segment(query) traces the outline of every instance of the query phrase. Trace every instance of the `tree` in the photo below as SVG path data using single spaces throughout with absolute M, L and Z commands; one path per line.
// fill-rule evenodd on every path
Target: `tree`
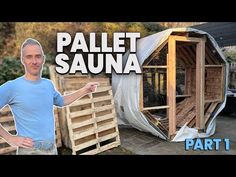
M 14 41 L 15 35 L 15 23 L 11 22 L 0 22 L 0 61 L 3 56 L 7 56 L 14 55 L 15 50 L 15 39 Z

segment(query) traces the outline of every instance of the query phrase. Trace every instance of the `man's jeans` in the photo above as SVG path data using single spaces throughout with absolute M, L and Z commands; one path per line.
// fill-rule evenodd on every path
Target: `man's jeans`
M 34 147 L 32 148 L 26 148 L 18 147 L 17 151 L 17 155 L 56 155 L 58 154 L 56 144 L 54 143 L 49 142 L 45 141 L 38 141 L 34 142 Z

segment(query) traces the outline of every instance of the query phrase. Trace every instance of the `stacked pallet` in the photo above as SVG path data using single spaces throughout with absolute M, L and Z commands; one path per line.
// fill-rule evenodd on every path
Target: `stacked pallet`
M 88 154 L 90 155 L 99 153 L 112 148 L 116 147 L 120 145 L 120 140 L 115 109 L 113 96 L 109 78 L 104 76 L 97 76 L 93 77 L 86 75 L 60 75 L 56 74 L 53 65 L 50 69 L 50 74 L 51 78 L 55 84 L 56 88 L 62 93 L 67 94 L 71 93 L 83 87 L 89 82 L 99 82 L 99 85 L 95 93 L 87 95 L 62 109 L 58 109 L 60 117 L 60 125 L 63 143 L 66 145 L 64 146 L 71 148 L 73 154 Z
M 16 130 L 13 117 L 11 112 L 8 106 L 5 106 L 0 112 L 0 122 L 3 127 L 9 132 L 14 135 L 16 134 Z M 8 144 L 3 138 L 0 138 L 0 154 L 15 154 L 16 152 L 16 147 L 13 147 Z M 56 110 L 54 111 L 55 119 L 56 139 L 57 147 L 61 147 L 61 135 L 59 127 L 58 114 Z
M 9 132 L 14 135 L 16 134 L 15 126 L 14 125 L 14 120 L 12 115 L 8 106 L 4 107 L 0 112 L 0 124 Z M 16 152 L 16 147 L 13 147 L 8 144 L 3 138 L 0 138 L 0 154 L 15 154 Z
M 205 85 L 206 85 L 205 94 L 206 100 L 210 100 L 207 102 L 222 101 L 224 97 L 224 91 L 223 93 L 224 87 L 222 86 L 224 86 L 222 82 L 223 82 L 223 72 L 224 72 L 222 67 L 220 66 L 218 67 L 206 68 L 206 72 Z
M 54 113 L 55 123 L 55 129 L 56 141 L 57 147 L 61 147 L 62 145 L 61 134 L 60 130 L 59 119 L 58 111 L 55 107 L 54 109 Z
M 73 103 L 72 105 L 66 108 L 67 114 L 67 121 L 69 129 L 70 141 L 71 139 L 73 154 L 79 153 L 77 154 L 96 154 L 109 149 L 120 145 L 119 133 L 118 129 L 114 104 L 111 87 L 107 86 L 108 87 L 98 87 L 96 93 L 90 94 L 86 97 Z
M 177 104 L 176 111 L 176 126 L 178 129 L 182 127 L 182 126 L 186 124 L 187 126 L 192 128 L 196 126 L 196 110 L 195 97 L 193 96 L 188 98 L 187 98 Z M 161 117 L 154 114 L 152 114 L 148 111 L 145 111 L 143 112 L 149 120 L 163 132 L 166 136 L 168 135 L 169 125 L 169 121 L 167 117 Z M 210 117 L 212 114 L 212 113 L 220 102 L 219 101 L 211 102 L 206 101 L 204 105 L 204 123 L 207 125 L 209 123 Z

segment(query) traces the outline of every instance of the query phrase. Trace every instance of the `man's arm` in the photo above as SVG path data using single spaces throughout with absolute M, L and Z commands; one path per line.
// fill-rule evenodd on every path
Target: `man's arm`
M 91 82 L 87 84 L 82 88 L 75 92 L 71 94 L 67 95 L 64 96 L 64 106 L 68 105 L 72 103 L 76 100 L 83 97 L 84 96 L 90 93 L 95 92 L 96 89 L 99 84 L 98 82 Z
M 1 123 L 0 126 L 0 137 L 1 137 L 7 141 L 11 146 L 17 146 L 27 148 L 31 148 L 33 147 L 33 143 L 32 139 L 24 137 L 20 137 L 18 136 L 12 135 L 2 127 Z
M 7 143 L 11 145 L 12 146 L 17 146 L 27 148 L 31 148 L 33 147 L 33 143 L 32 139 L 23 137 L 21 137 L 14 135 L 10 134 L 7 130 L 5 130 L 2 126 L 0 122 L 0 137 L 1 137 L 7 141 Z M 6 83 L 0 86 L 0 112 L 5 105 L 9 104 L 10 101 L 12 97 L 14 97 L 12 93 L 14 93 L 13 89 L 13 85 L 12 82 L 6 82 Z M 0 118 L 1 120 L 1 116 Z

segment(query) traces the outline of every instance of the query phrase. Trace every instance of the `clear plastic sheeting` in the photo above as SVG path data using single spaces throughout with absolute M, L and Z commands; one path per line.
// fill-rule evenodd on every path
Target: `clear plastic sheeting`
M 140 111 L 139 107 L 140 85 L 141 75 L 131 73 L 128 75 L 118 75 L 115 73 L 112 74 L 112 86 L 115 103 L 116 110 L 118 118 L 118 124 L 129 125 L 141 131 L 153 133 L 152 134 L 163 139 L 167 139 L 166 135 L 165 135 L 155 127 L 150 124 L 143 113 Z M 164 41 L 168 39 L 172 32 L 192 32 L 200 34 L 205 34 L 212 43 L 215 48 L 223 60 L 226 64 L 225 85 L 225 97 L 224 102 L 218 105 L 217 111 L 213 112 L 213 117 L 211 121 L 208 125 L 205 133 L 199 133 L 197 129 L 189 127 L 185 125 L 179 129 L 172 141 L 176 142 L 183 141 L 187 138 L 210 137 L 215 131 L 215 119 L 216 117 L 224 107 L 226 102 L 226 94 L 228 79 L 228 66 L 226 61 L 218 45 L 215 41 L 212 36 L 205 32 L 191 28 L 173 28 L 148 36 L 137 41 L 137 56 L 141 67 L 144 62 Z M 128 52 L 123 56 L 124 64 L 127 59 Z

